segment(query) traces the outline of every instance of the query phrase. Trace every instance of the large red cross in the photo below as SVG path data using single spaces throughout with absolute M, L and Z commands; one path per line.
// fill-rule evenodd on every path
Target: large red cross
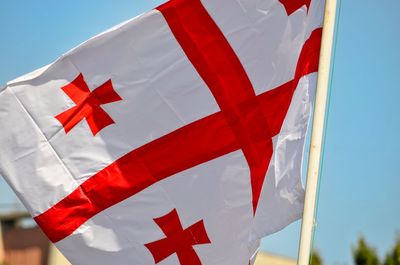
M 180 45 L 215 97 L 221 111 L 203 118 L 131 151 L 88 179 L 66 197 L 35 219 L 51 240 L 56 242 L 68 236 L 86 221 L 98 213 L 134 195 L 152 185 L 175 174 L 237 150 L 243 151 L 250 169 L 253 209 L 255 213 L 264 178 L 273 152 L 271 138 L 279 133 L 290 104 L 293 93 L 301 77 L 317 71 L 322 29 L 316 29 L 304 45 L 297 64 L 294 79 L 274 89 L 256 96 L 246 73 L 239 60 L 220 30 L 201 4 L 199 0 L 174 0 L 157 8 L 164 16 Z
M 62 89 L 76 105 L 65 111 L 55 117 L 63 126 L 66 133 L 67 133 L 80 122 L 85 118 L 94 136 L 95 135 L 104 128 L 114 123 L 112 119 L 101 107 L 101 105 L 110 103 L 121 100 L 121 97 L 117 94 L 113 88 L 111 80 L 106 81 L 105 83 L 95 89 L 91 92 L 84 79 L 83 75 L 79 74 L 72 82 L 62 88 Z
M 152 254 L 156 264 L 157 264 L 171 255 L 175 253 L 177 256 L 181 265 L 201 265 L 201 262 L 193 247 L 195 245 L 212 243 L 209 239 L 204 226 L 203 219 L 185 229 L 182 227 L 176 208 L 166 215 L 155 219 L 154 220 L 166 236 L 166 238 L 146 244 L 145 245 Z

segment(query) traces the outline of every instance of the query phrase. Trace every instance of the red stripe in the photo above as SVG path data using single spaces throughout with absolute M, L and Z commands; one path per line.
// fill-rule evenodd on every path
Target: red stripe
M 169 134 L 128 153 L 105 168 L 80 185 L 77 189 L 45 212 L 35 218 L 36 221 L 52 242 L 56 242 L 68 236 L 89 219 L 104 210 L 134 195 L 155 183 L 172 175 L 241 148 L 241 144 L 228 122 L 225 113 L 221 111 L 185 126 Z M 261 110 L 270 127 L 270 134 L 276 136 L 279 132 L 291 100 L 295 88 L 301 76 L 317 71 L 321 30 L 316 30 L 305 44 L 298 63 L 295 79 L 271 91 L 262 94 L 255 98 L 251 97 L 236 106 L 241 111 L 243 116 L 248 115 L 251 110 L 250 105 L 259 104 Z

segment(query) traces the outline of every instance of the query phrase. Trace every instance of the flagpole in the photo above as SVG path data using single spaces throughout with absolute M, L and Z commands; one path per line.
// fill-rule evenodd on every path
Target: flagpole
M 314 225 L 314 220 L 318 180 L 319 175 L 324 128 L 326 108 L 328 92 L 331 58 L 331 54 L 333 45 L 334 31 L 336 12 L 336 0 L 326 0 L 323 30 L 318 75 L 317 88 L 313 121 L 311 139 L 307 176 L 306 190 L 301 232 L 298 261 L 297 265 L 309 265 L 311 252 L 311 248 Z

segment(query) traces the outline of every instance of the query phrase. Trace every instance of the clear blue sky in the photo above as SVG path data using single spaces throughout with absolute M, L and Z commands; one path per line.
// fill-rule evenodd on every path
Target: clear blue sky
M 318 225 L 315 237 L 315 245 L 322 255 L 327 265 L 351 265 L 351 247 L 355 245 L 359 235 L 365 235 L 368 242 L 376 247 L 382 257 L 395 240 L 396 231 L 400 231 L 400 137 L 400 5 L 400 0 L 342 0 L 342 10 L 339 25 L 329 120 L 318 212 Z M 122 0 L 110 1 L 106 0 L 64 1 L 42 0 L 38 1 L 18 0 L 0 0 L 0 33 L 0 84 L 51 62 L 63 53 L 92 36 L 116 24 L 154 7 L 162 1 L 159 0 Z M 283 231 L 264 240 L 262 247 L 270 251 L 293 257 L 297 254 L 299 227 L 298 222 Z M 0 205 L 17 201 L 4 182 L 0 177 Z

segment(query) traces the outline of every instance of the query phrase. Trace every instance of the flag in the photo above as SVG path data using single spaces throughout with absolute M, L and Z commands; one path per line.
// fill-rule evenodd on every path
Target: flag
M 151 11 L 119 25 L 89 40 L 65 54 L 52 64 L 9 82 L 0 95 L 0 171 L 44 232 L 73 264 L 178 264 L 185 265 L 208 264 L 248 264 L 258 247 L 260 239 L 283 228 L 301 217 L 305 193 L 300 178 L 304 141 L 315 89 L 322 29 L 324 0 L 172 0 Z

